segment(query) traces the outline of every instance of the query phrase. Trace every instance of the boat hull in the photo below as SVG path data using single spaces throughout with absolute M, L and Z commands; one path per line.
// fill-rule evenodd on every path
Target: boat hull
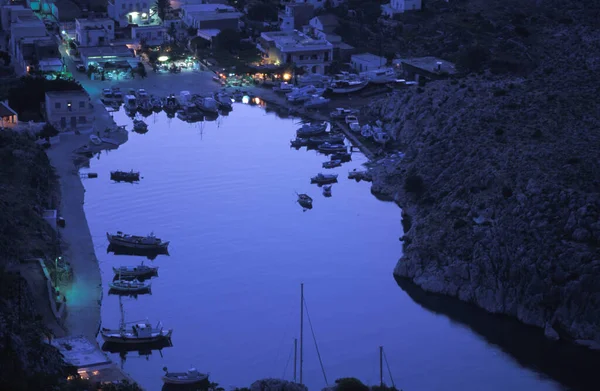
M 158 267 L 145 269 L 143 271 L 139 271 L 123 270 L 113 267 L 113 271 L 115 275 L 119 275 L 123 278 L 150 277 L 154 276 L 158 274 Z
M 345 94 L 350 93 L 357 92 L 363 89 L 367 86 L 368 82 L 364 82 L 354 86 L 342 87 L 330 87 L 330 91 L 335 94 Z
M 110 244 L 110 245 L 120 247 L 131 249 L 139 250 L 154 251 L 166 251 L 170 242 L 161 242 L 160 244 L 144 243 L 133 243 L 130 241 L 124 240 L 120 238 L 115 235 L 111 235 L 107 232 L 107 238 Z
M 112 283 L 109 283 L 109 287 L 112 292 L 118 294 L 127 294 L 142 293 L 151 292 L 151 287 L 150 285 L 146 286 L 142 286 L 134 288 L 128 288 L 119 286 Z
M 102 329 L 101 332 L 102 339 L 107 343 L 116 344 L 134 344 L 138 345 L 151 344 L 156 344 L 162 342 L 166 342 L 170 341 L 172 333 L 172 329 L 163 334 L 156 336 L 147 337 L 143 338 L 124 336 L 118 335 L 118 334 L 118 330 L 112 330 Z M 117 335 L 110 335 L 112 334 L 117 334 Z

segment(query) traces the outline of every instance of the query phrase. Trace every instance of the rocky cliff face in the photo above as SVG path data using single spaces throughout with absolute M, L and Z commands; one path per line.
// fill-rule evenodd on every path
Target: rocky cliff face
M 405 159 L 381 161 L 375 171 L 373 190 L 393 195 L 411 219 L 404 237 L 404 253 L 394 272 L 396 276 L 410 279 L 427 291 L 450 295 L 475 304 L 491 312 L 511 315 L 526 323 L 544 328 L 550 338 L 560 337 L 600 348 L 600 106 L 597 98 L 600 92 L 600 33 L 593 25 L 600 15 L 597 5 L 586 1 L 565 5 L 561 11 L 563 23 L 550 23 L 548 7 L 556 7 L 556 2 L 540 2 L 538 11 L 528 16 L 531 39 L 524 49 L 538 66 L 526 75 L 496 75 L 484 72 L 461 79 L 432 82 L 422 88 L 398 94 L 395 99 L 373 102 L 369 112 L 385 121 L 387 128 L 405 148 Z
M 64 376 L 63 360 L 57 350 L 43 342 L 46 330 L 33 302 L 27 283 L 18 273 L 19 259 L 51 255 L 54 248 L 54 239 L 52 230 L 42 217 L 43 210 L 49 207 L 55 194 L 56 179 L 45 153 L 33 140 L 27 136 L 7 131 L 0 131 L 0 332 L 0 383 L 3 389 L 17 390 L 48 389 Z

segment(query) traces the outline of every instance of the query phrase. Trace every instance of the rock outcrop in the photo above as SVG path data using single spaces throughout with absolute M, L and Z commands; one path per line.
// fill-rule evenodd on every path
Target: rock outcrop
M 394 272 L 399 278 L 408 278 L 427 291 L 454 296 L 491 312 L 511 315 L 528 324 L 542 328 L 548 337 L 568 339 L 589 346 L 600 347 L 600 106 L 597 98 L 600 92 L 600 32 L 595 25 L 600 15 L 597 4 L 586 1 L 558 6 L 556 1 L 539 2 L 534 14 L 527 15 L 529 40 L 525 50 L 538 66 L 526 75 L 500 75 L 484 72 L 461 79 L 438 81 L 372 104 L 368 113 L 383 120 L 387 129 L 404 148 L 404 159 L 382 160 L 374 170 L 373 191 L 393 196 L 408 216 L 404 240 L 404 253 Z

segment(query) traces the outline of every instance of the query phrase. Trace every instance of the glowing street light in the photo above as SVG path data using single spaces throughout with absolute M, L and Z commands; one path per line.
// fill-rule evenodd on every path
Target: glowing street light
M 292 74 L 286 73 L 283 75 L 283 79 L 286 81 L 290 80 L 292 76 L 290 75 Z
M 159 56 L 158 59 L 159 62 L 164 62 L 169 60 L 169 57 L 164 55 L 163 56 Z

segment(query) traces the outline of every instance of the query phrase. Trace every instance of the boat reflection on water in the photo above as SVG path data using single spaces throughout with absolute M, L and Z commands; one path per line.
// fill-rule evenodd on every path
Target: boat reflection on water
M 172 342 L 169 340 L 163 340 L 158 342 L 138 344 L 123 344 L 106 342 L 102 345 L 101 350 L 108 353 L 119 354 L 122 364 L 127 360 L 127 356 L 134 357 L 144 357 L 148 360 L 153 351 L 158 351 L 162 357 L 162 349 L 172 347 Z M 137 351 L 138 355 L 132 355 Z
M 437 314 L 445 315 L 452 321 L 466 326 L 476 333 L 480 335 L 489 343 L 498 347 L 519 363 L 523 367 L 531 369 L 552 379 L 566 386 L 569 390 L 576 391 L 590 390 L 590 384 L 598 384 L 598 368 L 600 368 L 600 353 L 568 342 L 558 341 L 552 341 L 546 338 L 542 329 L 525 325 L 507 316 L 491 314 L 472 305 L 447 296 L 432 294 L 424 291 L 410 280 L 396 277 L 397 283 L 410 297 L 414 301 L 425 309 Z
M 167 249 L 156 250 L 156 249 L 151 250 L 137 249 L 120 247 L 120 246 L 109 245 L 107 248 L 107 253 L 111 252 L 115 255 L 125 255 L 140 256 L 144 256 L 151 260 L 157 259 L 158 255 L 164 255 L 168 256 L 170 255 Z

